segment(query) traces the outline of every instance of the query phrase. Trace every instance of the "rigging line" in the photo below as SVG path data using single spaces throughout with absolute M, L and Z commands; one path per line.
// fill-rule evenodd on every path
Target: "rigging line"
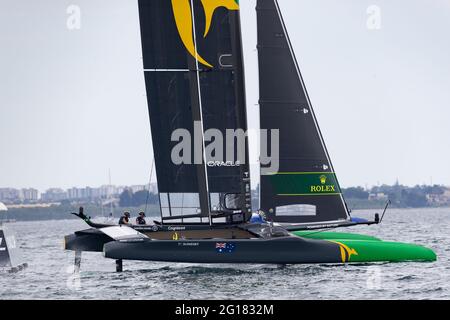
M 152 177 L 153 174 L 154 162 L 155 161 L 153 157 L 152 162 L 150 176 L 148 186 L 146 201 L 145 208 L 144 212 L 147 213 L 148 202 L 150 193 L 150 189 Z
M 185 193 L 182 193 L 182 199 L 181 210 L 181 214 L 182 216 L 184 212 L 183 208 L 184 210 L 184 197 Z

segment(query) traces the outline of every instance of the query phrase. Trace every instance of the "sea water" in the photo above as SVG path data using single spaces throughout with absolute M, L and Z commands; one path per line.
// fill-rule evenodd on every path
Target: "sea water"
M 34 222 L 16 222 L 8 226 L 15 231 L 18 245 L 21 249 L 24 261 L 30 265 L 25 271 L 13 274 L 0 272 L 0 299 L 240 299 L 244 300 L 269 299 L 450 299 L 450 209 L 409 209 L 389 210 L 381 226 L 355 227 L 341 230 L 348 232 L 362 233 L 379 237 L 385 240 L 400 241 L 428 246 L 438 254 L 438 261 L 431 263 L 393 263 L 345 265 L 219 265 L 136 262 L 124 261 L 124 273 L 115 273 L 115 261 L 103 258 L 101 253 L 83 253 L 80 273 L 73 273 L 74 252 L 63 251 L 63 236 L 88 227 L 82 221 L 76 220 Z M 375 211 L 353 212 L 353 215 L 366 218 L 372 217 Z

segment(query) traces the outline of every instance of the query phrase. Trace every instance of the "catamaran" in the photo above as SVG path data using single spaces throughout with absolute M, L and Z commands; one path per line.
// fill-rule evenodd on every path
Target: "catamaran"
M 10 231 L 0 219 L 0 271 L 6 271 L 10 273 L 14 273 L 25 269 L 28 265 L 27 263 L 23 263 L 21 255 L 18 247 L 16 243 L 16 239 L 14 233 Z
M 333 228 L 377 224 L 383 219 L 378 216 L 372 221 L 351 218 L 321 133 L 277 0 L 257 0 L 258 51 L 260 99 L 260 125 L 262 130 L 275 133 L 260 149 L 277 151 L 278 170 L 271 170 L 271 164 L 261 162 L 260 189 L 260 208 L 266 219 L 252 220 L 252 214 L 248 140 L 241 141 L 243 153 L 225 161 L 217 160 L 209 150 L 213 140 L 207 130 L 212 130 L 226 136 L 229 130 L 247 132 L 247 118 L 244 70 L 239 5 L 239 0 L 138 0 L 144 68 L 160 203 L 161 220 L 149 226 L 120 226 L 94 223 L 82 210 L 76 214 L 91 227 L 65 237 L 65 249 L 76 251 L 76 263 L 79 267 L 82 251 L 103 252 L 104 257 L 117 260 L 117 270 L 122 271 L 122 260 L 164 261 L 198 263 L 273 263 L 278 264 L 395 261 L 434 261 L 437 257 L 430 249 L 416 245 L 381 241 L 374 237 L 323 230 Z M 179 153 L 182 158 L 195 154 L 197 161 L 173 161 L 173 154 L 180 142 L 173 139 L 177 129 L 196 137 L 200 134 L 200 142 Z M 231 149 L 225 144 L 218 153 L 224 154 Z

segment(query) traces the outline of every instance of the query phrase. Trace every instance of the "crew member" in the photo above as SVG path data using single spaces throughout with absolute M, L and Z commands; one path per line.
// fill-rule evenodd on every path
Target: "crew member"
M 145 214 L 144 212 L 140 212 L 138 217 L 136 219 L 136 224 L 139 225 L 146 225 Z
M 258 210 L 258 211 L 253 213 L 250 219 L 250 223 L 258 224 L 262 224 L 265 223 L 265 214 L 262 210 Z
M 123 216 L 120 217 L 119 221 L 119 225 L 129 225 L 130 213 L 128 212 L 124 212 Z

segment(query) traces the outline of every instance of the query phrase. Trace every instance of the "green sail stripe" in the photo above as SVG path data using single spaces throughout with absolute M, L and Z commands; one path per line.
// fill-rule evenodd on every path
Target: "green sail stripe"
M 274 175 L 327 175 L 336 174 L 333 172 L 279 172 L 277 173 L 272 174 Z
M 275 193 L 280 196 L 308 196 L 312 195 L 316 196 L 323 195 L 340 195 L 341 191 L 337 182 L 336 175 L 332 172 L 299 172 L 291 173 L 285 172 L 276 174 L 270 176 L 271 183 L 274 188 Z
M 334 240 L 338 241 L 345 240 L 355 240 L 376 241 L 382 241 L 379 238 L 372 236 L 360 234 L 340 232 L 328 231 L 323 231 L 317 232 L 319 231 L 304 230 L 306 231 L 296 231 L 292 233 L 295 235 L 301 237 L 312 239 Z

